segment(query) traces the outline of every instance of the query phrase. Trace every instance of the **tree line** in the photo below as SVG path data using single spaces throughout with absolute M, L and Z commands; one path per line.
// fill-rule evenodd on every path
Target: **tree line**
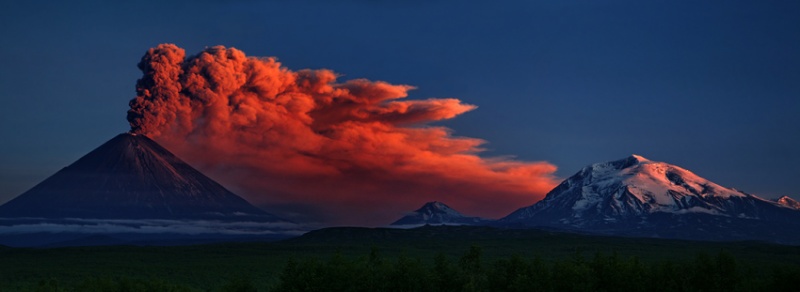
M 450 257 L 441 252 L 432 259 L 423 259 L 402 254 L 391 257 L 384 256 L 376 249 L 361 257 L 348 257 L 338 253 L 326 259 L 312 258 L 290 259 L 269 287 L 257 287 L 249 276 L 220 279 L 220 286 L 199 289 L 182 284 L 171 283 L 169 279 L 91 278 L 69 285 L 53 280 L 42 280 L 32 289 L 21 289 L 28 291 L 224 291 L 229 292 L 281 291 L 656 291 L 800 291 L 800 266 L 788 265 L 757 269 L 738 260 L 731 253 L 721 252 L 711 255 L 704 253 L 697 254 L 693 259 L 677 261 L 643 262 L 636 257 L 623 257 L 615 253 L 607 254 L 596 253 L 590 256 L 577 252 L 571 256 L 556 260 L 544 260 L 539 257 L 514 256 L 492 261 L 486 261 L 480 247 L 473 246 L 458 257 Z M 276 275 L 262 275 L 271 278 Z
M 430 264 L 420 259 L 403 255 L 393 259 L 384 258 L 376 249 L 365 257 L 349 258 L 337 254 L 326 260 L 310 259 L 290 260 L 282 271 L 279 282 L 273 291 L 798 291 L 800 287 L 800 269 L 796 266 L 775 267 L 767 270 L 756 270 L 741 263 L 729 253 L 723 252 L 713 255 L 700 253 L 692 261 L 643 263 L 636 257 L 622 257 L 616 254 L 605 255 L 598 253 L 588 257 L 578 253 L 563 260 L 545 261 L 538 257 L 528 258 L 516 256 L 491 262 L 484 261 L 481 248 L 473 246 L 459 258 L 451 259 L 440 252 Z

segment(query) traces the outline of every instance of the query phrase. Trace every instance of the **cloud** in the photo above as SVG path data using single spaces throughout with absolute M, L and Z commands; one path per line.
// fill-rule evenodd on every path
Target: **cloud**
M 527 162 L 501 158 L 486 158 L 479 156 L 484 140 L 453 136 L 449 128 L 428 125 L 432 122 L 453 118 L 476 108 L 457 99 L 404 100 L 413 86 L 357 79 L 340 82 L 336 73 L 326 69 L 290 71 L 273 58 L 249 57 L 237 49 L 217 46 L 187 57 L 183 49 L 169 43 L 148 50 L 138 65 L 144 74 L 137 84 L 137 97 L 131 100 L 128 118 L 133 132 L 151 137 L 191 164 L 256 204 L 268 206 L 269 210 L 279 215 L 297 213 L 295 209 L 314 210 L 318 219 L 335 224 L 383 225 L 430 200 L 444 201 L 467 214 L 495 218 L 537 201 L 558 182 L 552 176 L 557 167 L 545 162 Z
M 71 233 L 104 234 L 129 233 L 144 234 L 184 234 L 189 235 L 212 234 L 243 235 L 282 235 L 295 236 L 306 232 L 312 226 L 304 226 L 287 222 L 251 222 L 247 221 L 235 222 L 229 222 L 209 220 L 172 220 L 150 219 L 137 220 L 125 219 L 96 219 L 68 218 L 56 220 L 50 220 L 42 218 L 20 218 L 18 219 L 8 219 L 0 220 L 0 234 L 52 233 Z

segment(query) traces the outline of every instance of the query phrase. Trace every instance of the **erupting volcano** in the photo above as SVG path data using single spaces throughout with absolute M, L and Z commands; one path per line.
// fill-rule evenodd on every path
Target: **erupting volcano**
M 54 219 L 63 218 L 106 219 L 202 219 L 276 221 L 281 220 L 257 208 L 198 171 L 146 136 L 126 133 L 117 136 L 56 173 L 31 189 L 0 207 L 0 217 L 13 218 L 25 217 Z

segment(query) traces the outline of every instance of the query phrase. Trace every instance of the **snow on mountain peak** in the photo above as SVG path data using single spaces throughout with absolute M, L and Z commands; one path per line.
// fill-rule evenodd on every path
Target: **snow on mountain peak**
M 797 201 L 787 196 L 783 196 L 776 200 L 776 202 L 781 206 L 786 207 L 788 208 L 800 210 L 800 202 Z
M 636 160 L 640 162 L 647 162 L 650 161 L 642 156 L 635 154 L 633 154 L 629 157 Z
M 391 224 L 394 226 L 415 226 L 427 224 L 455 224 L 460 225 L 464 224 L 469 225 L 477 224 L 485 221 L 483 218 L 473 217 L 466 216 L 451 208 L 442 202 L 433 201 L 425 204 L 420 208 L 415 211 L 410 213 Z
M 695 213 L 702 213 L 718 215 L 724 214 L 739 216 L 739 212 L 728 208 L 722 201 L 732 198 L 758 198 L 751 195 L 713 183 L 683 168 L 663 162 L 651 161 L 637 154 L 618 160 L 593 164 L 584 168 L 547 194 L 546 198 L 530 207 L 521 209 L 508 216 L 520 218 L 540 212 L 559 212 L 563 218 L 568 217 L 567 221 L 584 221 L 599 216 L 605 220 L 617 220 L 613 218 L 632 218 L 659 212 L 676 214 Z
M 596 184 L 606 185 L 613 184 L 627 187 L 642 203 L 654 202 L 661 204 L 670 204 L 673 200 L 672 196 L 676 194 L 688 194 L 704 197 L 711 196 L 727 198 L 733 196 L 740 197 L 748 195 L 734 189 L 726 188 L 705 179 L 683 168 L 663 162 L 652 161 L 637 155 L 633 155 L 620 160 L 595 164 L 583 170 L 583 172 L 592 171 L 588 178 L 583 181 L 583 185 Z
M 438 209 L 450 209 L 448 206 L 441 202 L 437 201 L 432 201 L 427 203 L 423 205 L 423 209 L 426 205 L 427 206 Z
M 632 155 L 623 159 L 589 165 L 564 181 L 548 193 L 544 199 L 530 206 L 519 209 L 498 221 L 513 226 L 542 226 L 611 234 L 628 234 L 640 236 L 687 238 L 727 238 L 775 240 L 775 232 L 781 233 L 781 239 L 796 243 L 800 238 L 793 233 L 787 233 L 800 218 L 800 204 L 788 197 L 771 201 L 711 182 L 683 168 L 663 162 L 652 161 L 637 155 Z
M 466 217 L 458 212 L 441 202 L 436 201 L 432 201 L 425 204 L 419 209 L 414 212 L 427 215 L 440 214 L 451 217 Z

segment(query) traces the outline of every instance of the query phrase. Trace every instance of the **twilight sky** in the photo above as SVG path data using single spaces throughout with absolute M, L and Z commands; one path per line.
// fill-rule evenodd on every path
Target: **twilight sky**
M 800 199 L 800 53 L 800 4 L 789 1 L 556 1 L 375 1 L 162 1 L 119 3 L 104 1 L 24 1 L 0 3 L 0 102 L 0 203 L 9 200 L 129 127 L 126 117 L 129 100 L 137 96 L 134 84 L 143 75 L 136 65 L 148 49 L 163 43 L 174 43 L 191 56 L 217 44 L 238 49 L 250 56 L 273 56 L 291 70 L 328 68 L 341 75 L 340 82 L 358 78 L 415 86 L 407 99 L 454 98 L 478 108 L 450 120 L 436 121 L 431 125 L 450 127 L 453 136 L 486 139 L 481 157 L 513 157 L 513 161 L 545 161 L 559 167 L 555 175 L 563 179 L 588 164 L 622 158 L 632 153 L 681 166 L 716 183 L 769 198 L 785 195 Z M 225 185 L 240 194 L 239 186 Z

